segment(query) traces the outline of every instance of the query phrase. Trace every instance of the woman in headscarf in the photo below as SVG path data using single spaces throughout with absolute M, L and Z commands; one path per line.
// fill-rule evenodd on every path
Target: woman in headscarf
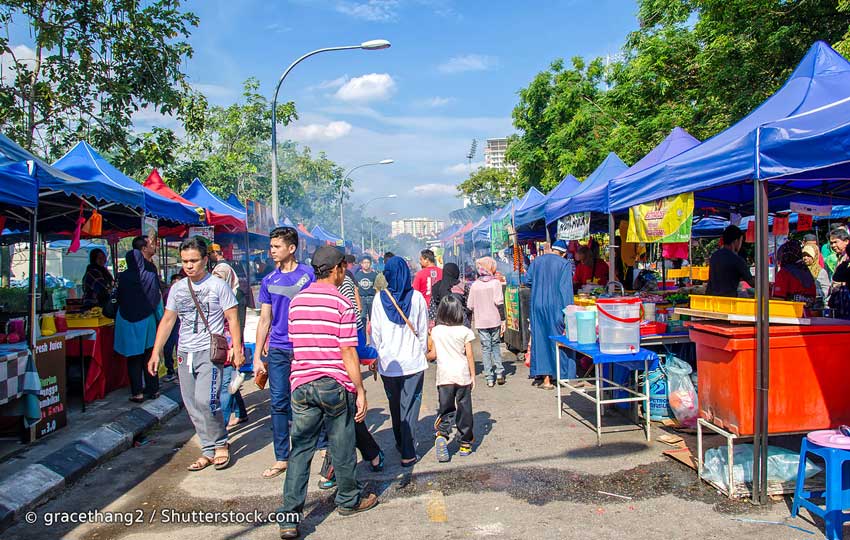
M 378 352 L 378 367 L 389 403 L 396 446 L 401 455 L 401 466 L 406 467 L 413 466 L 417 460 L 415 444 L 415 432 L 420 409 L 424 375 L 427 366 L 428 310 L 424 297 L 412 288 L 411 274 L 405 260 L 400 257 L 391 257 L 386 263 L 383 274 L 387 282 L 387 288 L 379 292 L 372 308 L 371 334 L 372 344 Z
M 774 299 L 800 301 L 805 302 L 809 305 L 813 304 L 816 297 L 815 279 L 809 269 L 802 263 L 803 253 L 800 243 L 796 240 L 789 240 L 780 247 L 778 254 L 781 267 L 777 273 L 772 296 Z
M 108 301 L 111 290 L 114 285 L 114 279 L 105 266 L 107 259 L 105 252 L 100 249 L 95 249 L 90 252 L 90 262 L 86 269 L 83 279 L 84 305 L 87 308 L 99 306 L 104 307 Z
M 829 294 L 830 282 L 827 271 L 819 264 L 819 253 L 817 247 L 808 243 L 802 248 L 803 258 L 803 262 L 807 267 L 815 280 L 815 285 L 817 297 L 820 302 L 823 302 Z
M 501 282 L 495 276 L 497 262 L 492 257 L 482 257 L 476 261 L 479 277 L 470 287 L 467 307 L 473 314 L 474 325 L 481 341 L 483 372 L 488 387 L 492 387 L 497 383 L 501 385 L 505 384 L 505 371 L 501 358 L 500 339 L 506 330 L 504 300 Z
M 443 267 L 442 279 L 434 284 L 432 291 L 431 301 L 429 307 L 429 316 L 430 320 L 436 320 L 436 313 L 442 299 L 450 294 L 455 295 L 461 303 L 464 308 L 464 326 L 469 327 L 469 312 L 466 307 L 470 288 L 470 284 L 460 280 L 460 270 L 457 264 L 448 262 Z
M 126 358 L 131 390 L 130 401 L 140 403 L 146 399 L 155 399 L 159 394 L 159 376 L 149 374 L 146 368 L 156 337 L 157 325 L 163 314 L 163 307 L 158 277 L 152 264 L 146 261 L 139 250 L 133 249 L 126 254 L 127 269 L 118 276 L 118 311 L 115 321 L 114 350 Z

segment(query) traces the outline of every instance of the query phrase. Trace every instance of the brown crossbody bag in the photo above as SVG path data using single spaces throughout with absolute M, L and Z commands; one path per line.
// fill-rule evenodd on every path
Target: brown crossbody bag
M 411 322 L 401 309 L 394 297 L 393 298 L 392 294 L 385 290 L 381 290 L 380 292 L 385 293 L 389 298 L 397 311 L 409 328 L 417 338 L 417 339 L 421 339 L 418 333 L 415 329 Z M 426 346 L 428 351 L 430 351 L 434 348 L 432 338 L 428 334 Z
M 198 312 L 201 317 L 207 331 L 210 335 L 210 341 L 209 354 L 211 363 L 218 366 L 224 365 L 228 357 L 228 345 L 226 337 L 224 335 L 212 333 L 209 326 L 207 319 L 201 307 L 191 284 L 191 280 L 188 280 L 187 284 L 194 303 Z

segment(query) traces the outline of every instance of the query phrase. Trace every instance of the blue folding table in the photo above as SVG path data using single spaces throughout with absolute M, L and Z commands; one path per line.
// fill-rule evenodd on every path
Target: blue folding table
M 563 406 L 561 386 L 563 386 L 594 403 L 596 410 L 596 421 L 597 445 L 601 446 L 602 429 L 601 424 L 602 408 L 607 404 L 644 402 L 644 425 L 647 441 L 651 440 L 649 406 L 649 386 L 648 377 L 644 377 L 643 392 L 624 386 L 603 376 L 603 367 L 618 365 L 635 372 L 642 370 L 646 373 L 658 367 L 659 357 L 652 351 L 642 348 L 634 353 L 614 355 L 602 353 L 597 343 L 589 344 L 581 344 L 569 341 L 566 336 L 550 336 L 555 348 L 555 357 L 559 359 L 559 349 L 563 348 L 585 356 L 591 359 L 594 365 L 593 376 L 573 379 L 561 379 L 560 362 L 556 362 L 556 387 L 558 402 L 558 418 L 562 417 Z M 627 397 L 604 398 L 604 392 L 625 392 Z

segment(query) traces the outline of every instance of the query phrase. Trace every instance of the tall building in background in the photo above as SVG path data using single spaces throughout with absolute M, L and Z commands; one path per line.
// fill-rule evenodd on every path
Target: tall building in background
M 486 168 L 506 169 L 515 174 L 518 167 L 514 164 L 506 162 L 505 157 L 507 146 L 507 138 L 494 138 L 492 139 L 487 139 L 484 154 L 484 162 Z
M 445 227 L 445 222 L 441 220 L 430 218 L 407 218 L 393 221 L 391 222 L 391 237 L 395 237 L 402 234 L 409 234 L 418 238 L 429 238 L 436 237 Z

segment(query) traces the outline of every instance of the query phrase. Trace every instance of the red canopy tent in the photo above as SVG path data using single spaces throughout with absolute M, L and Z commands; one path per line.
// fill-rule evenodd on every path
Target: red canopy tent
M 213 212 L 205 208 L 206 222 L 211 226 L 216 227 L 217 232 L 245 232 L 247 229 L 244 221 L 234 216 Z M 198 206 L 182 197 L 165 184 L 157 169 L 153 169 L 145 181 L 143 185 L 147 188 L 169 199 L 177 201 L 194 207 Z

